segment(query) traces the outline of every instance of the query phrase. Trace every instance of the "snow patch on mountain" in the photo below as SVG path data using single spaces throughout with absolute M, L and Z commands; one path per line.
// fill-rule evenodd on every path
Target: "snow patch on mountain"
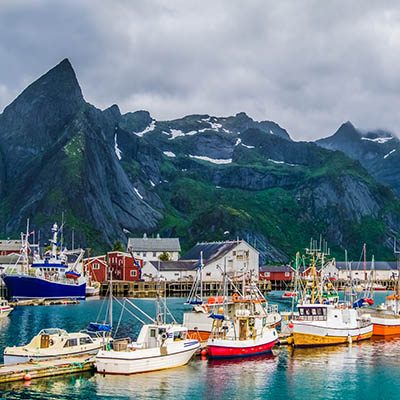
M 143 131 L 139 132 L 132 132 L 136 135 L 140 137 L 141 137 L 145 134 L 154 130 L 155 129 L 156 121 L 154 120 L 153 119 L 149 126 L 146 127 Z
M 206 156 L 200 156 L 190 155 L 189 153 L 189 157 L 201 160 L 210 162 L 216 164 L 228 164 L 232 163 L 232 158 L 228 159 L 213 159 Z
M 383 157 L 385 159 L 395 152 L 397 150 L 395 149 L 392 150 Z
M 176 157 L 176 156 L 173 152 L 167 151 L 165 151 L 162 153 L 168 157 Z
M 122 157 L 121 154 L 122 153 L 118 146 L 117 139 L 117 135 L 115 132 L 114 139 L 114 150 L 116 155 L 119 160 L 121 160 Z
M 375 142 L 381 144 L 385 143 L 394 138 L 392 137 L 381 137 L 372 139 L 370 138 L 365 137 L 361 137 L 362 140 L 365 140 Z

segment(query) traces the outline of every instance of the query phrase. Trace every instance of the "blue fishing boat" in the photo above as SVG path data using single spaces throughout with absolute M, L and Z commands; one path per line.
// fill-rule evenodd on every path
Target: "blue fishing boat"
M 59 232 L 57 224 L 54 224 L 52 228 L 52 238 L 50 241 L 52 245 L 51 253 L 45 255 L 42 259 L 35 256 L 33 261 L 29 266 L 28 259 L 29 245 L 28 236 L 29 238 L 28 228 L 26 234 L 22 234 L 22 247 L 21 252 L 22 266 L 18 269 L 18 260 L 16 266 L 6 269 L 2 276 L 2 278 L 8 290 L 8 295 L 12 300 L 41 298 L 48 299 L 85 299 L 86 277 L 77 271 L 78 266 L 82 259 L 84 252 L 82 249 L 71 267 L 67 261 L 68 252 L 64 249 L 58 250 L 60 243 L 57 243 L 57 236 Z

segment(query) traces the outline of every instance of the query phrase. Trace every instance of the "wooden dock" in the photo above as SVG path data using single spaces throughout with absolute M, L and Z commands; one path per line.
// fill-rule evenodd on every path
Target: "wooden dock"
M 51 376 L 70 374 L 94 369 L 94 357 L 87 355 L 82 356 L 39 361 L 33 361 L 24 363 L 0 366 L 0 383 L 23 380 L 27 380 L 41 378 Z
M 39 299 L 35 299 L 21 300 L 13 302 L 9 302 L 9 305 L 13 307 L 22 306 L 34 306 L 45 305 L 43 306 L 56 305 L 76 304 L 80 304 L 78 300 L 64 299 L 57 299 L 47 300 L 43 298 Z
M 193 281 L 173 281 L 163 282 L 160 284 L 154 281 L 113 281 L 113 294 L 118 297 L 152 298 L 156 298 L 158 286 L 159 288 L 160 296 L 173 297 L 188 297 L 193 284 Z M 223 282 L 215 282 L 205 281 L 203 284 L 203 294 L 205 297 L 222 295 L 223 287 Z M 256 283 L 261 292 L 265 295 L 271 290 L 271 281 L 263 280 Z M 100 295 L 105 296 L 109 289 L 109 282 L 101 282 Z M 230 296 L 237 291 L 232 284 L 228 284 L 227 292 Z M 240 288 L 242 283 L 237 281 L 236 285 Z

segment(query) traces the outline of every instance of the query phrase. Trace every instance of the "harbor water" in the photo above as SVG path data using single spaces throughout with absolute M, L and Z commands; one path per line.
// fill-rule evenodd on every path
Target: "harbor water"
M 174 369 L 129 376 L 105 376 L 93 373 L 86 373 L 34 380 L 30 382 L 17 382 L 0 385 L 0 397 L 7 399 L 185 399 L 319 399 L 395 399 L 399 397 L 400 389 L 400 338 L 376 339 L 356 344 L 313 349 L 276 348 L 271 355 L 258 356 L 247 359 L 209 361 L 198 358 L 191 361 L 189 365 Z M 0 353 L 8 345 L 21 345 L 26 343 L 43 328 L 57 327 L 72 331 L 78 331 L 85 328 L 89 322 L 103 319 L 109 303 L 105 300 L 93 299 L 73 305 L 18 307 L 6 318 L 0 320 Z M 124 313 L 118 331 L 117 337 L 136 336 L 142 326 L 130 314 Z M 168 299 L 167 304 L 180 323 L 183 313 L 188 307 L 183 304 L 184 299 Z M 133 301 L 152 316 L 155 311 L 154 300 L 142 299 Z M 281 311 L 288 310 L 290 302 L 280 300 L 280 293 L 272 293 L 268 296 L 270 303 L 278 303 Z M 114 327 L 118 325 L 121 307 L 114 301 Z M 380 292 L 375 295 L 376 303 L 382 302 L 386 293 Z

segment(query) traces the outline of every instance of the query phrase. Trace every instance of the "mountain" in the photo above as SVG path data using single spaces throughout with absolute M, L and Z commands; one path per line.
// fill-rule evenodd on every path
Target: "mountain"
M 17 235 L 24 227 L 26 218 L 30 218 L 32 229 L 47 229 L 65 213 L 66 227 L 63 234 L 69 243 L 73 229 L 75 233 L 75 244 L 93 249 L 91 254 L 108 249 L 117 238 L 126 242 L 126 233 L 137 235 L 159 233 L 164 236 L 180 236 L 184 251 L 198 241 L 205 241 L 243 238 L 260 250 L 262 261 L 285 262 L 320 233 L 331 242 L 333 254 L 340 255 L 345 247 L 358 259 L 363 243 L 380 259 L 392 258 L 392 235 L 398 235 L 400 228 L 400 200 L 391 189 L 377 182 L 360 163 L 340 152 L 322 148 L 320 144 L 293 141 L 287 131 L 273 121 L 255 121 L 243 112 L 227 117 L 195 114 L 168 121 L 157 121 L 145 110 L 121 114 L 117 104 L 101 111 L 85 101 L 70 62 L 64 60 L 21 93 L 0 115 L 0 231 L 3 237 Z
M 400 195 L 400 141 L 398 137 L 391 133 L 383 130 L 377 130 L 368 132 L 364 132 L 355 128 L 351 122 L 347 122 L 341 126 L 332 136 L 316 141 L 317 144 L 327 149 L 341 151 L 350 157 L 357 160 L 367 169 L 369 173 L 379 181 L 392 186 Z

